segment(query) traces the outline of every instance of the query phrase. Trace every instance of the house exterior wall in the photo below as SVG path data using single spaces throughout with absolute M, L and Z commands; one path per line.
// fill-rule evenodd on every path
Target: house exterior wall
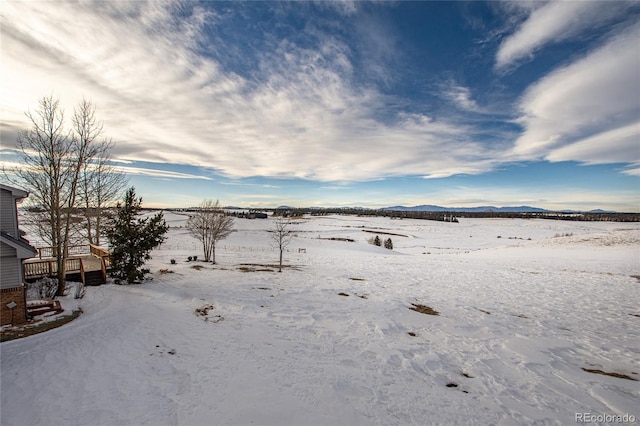
M 27 192 L 3 185 L 0 188 L 0 230 L 6 234 L 2 236 L 3 240 L 0 244 L 0 325 L 12 324 L 17 325 L 27 321 L 26 302 L 26 288 L 23 284 L 22 267 L 22 257 L 28 256 L 29 251 L 20 246 L 20 232 L 18 226 L 17 201 L 28 196 Z M 19 239 L 17 248 L 12 243 Z M 14 308 L 8 308 L 8 304 L 15 304 Z
M 2 242 L 0 262 L 0 325 L 5 325 L 9 324 L 18 325 L 26 322 L 26 288 L 22 283 L 21 264 L 16 255 L 16 250 Z M 13 302 L 18 306 L 11 309 L 6 305 Z
M 5 257 L 17 257 L 17 250 L 13 247 L 1 241 L 0 246 L 0 256 L 4 258 Z
M 5 243 L 0 243 L 0 326 L 9 324 L 18 325 L 25 323 L 27 321 L 26 298 L 26 288 L 22 283 L 22 265 L 21 261 L 17 256 L 16 249 Z M 6 305 L 13 301 L 17 306 L 11 309 Z
M 7 245 L 1 242 L 0 273 L 0 289 L 17 287 L 21 283 L 20 270 L 20 261 L 16 256 L 16 249 Z
M 17 219 L 17 210 L 15 201 L 12 192 L 3 188 L 0 191 L 0 229 L 5 232 L 16 238 L 20 235 L 16 234 L 18 228 Z
M 5 325 L 9 324 L 18 325 L 25 323 L 27 318 L 26 307 L 26 289 L 24 285 L 20 285 L 20 287 L 3 289 L 0 289 L 0 325 Z M 16 305 L 13 309 L 9 309 L 7 305 L 11 303 L 13 301 Z

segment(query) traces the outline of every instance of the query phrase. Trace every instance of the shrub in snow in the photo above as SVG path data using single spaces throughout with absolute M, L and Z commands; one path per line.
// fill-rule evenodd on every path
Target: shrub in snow
M 54 298 L 57 290 L 58 284 L 57 278 L 46 277 L 36 281 L 32 283 L 28 284 L 28 289 L 29 297 L 38 298 Z
M 193 261 L 197 261 L 197 256 L 193 256 Z
M 388 239 L 384 241 L 384 247 L 391 250 L 392 248 L 393 250 L 393 244 L 391 238 L 388 238 Z
M 193 258 L 191 257 L 193 256 L 188 256 L 188 262 L 191 262 Z
M 171 259 L 170 262 L 173 266 L 174 265 L 176 264 L 176 260 L 175 259 Z
M 557 238 L 560 237 L 568 237 L 573 236 L 573 233 L 557 233 L 553 236 Z
M 77 282 L 76 284 L 74 296 L 74 299 L 82 299 L 85 293 L 85 288 L 83 283 L 81 282 Z
M 381 246 L 382 245 L 380 237 L 377 234 L 376 237 L 374 239 L 373 244 L 377 246 Z

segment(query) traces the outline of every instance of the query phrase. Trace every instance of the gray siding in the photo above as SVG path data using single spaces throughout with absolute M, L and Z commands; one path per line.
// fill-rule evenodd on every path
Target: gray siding
M 20 275 L 20 262 L 17 258 L 13 257 L 4 257 L 4 256 L 0 258 L 0 289 L 11 288 L 17 287 L 21 285 L 22 281 L 22 277 Z
M 25 197 L 27 193 L 16 188 L 8 187 L 4 185 L 0 188 L 0 229 L 5 233 L 2 237 L 3 241 L 0 244 L 0 289 L 12 288 L 19 287 L 22 283 L 22 266 L 21 259 L 18 258 L 20 253 L 24 256 L 29 250 L 23 247 L 23 241 L 20 240 L 20 234 L 18 228 L 17 206 L 16 204 L 17 200 Z M 18 247 L 4 243 L 8 238 L 10 243 L 14 240 L 17 240 Z
M 17 227 L 17 213 L 16 202 L 13 197 L 11 192 L 4 189 L 0 190 L 0 229 L 5 232 L 17 238 L 20 235 L 16 235 Z
M 0 256 L 3 257 L 17 257 L 17 252 L 15 248 L 3 242 L 1 243 L 0 244 Z

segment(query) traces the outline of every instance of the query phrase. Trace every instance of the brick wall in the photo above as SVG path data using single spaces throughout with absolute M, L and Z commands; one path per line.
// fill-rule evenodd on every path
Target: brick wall
M 0 325 L 5 325 L 9 324 L 18 325 L 26 322 L 26 317 L 25 294 L 26 288 L 23 286 L 13 288 L 9 288 L 0 290 Z M 17 306 L 11 310 L 6 305 L 13 301 Z

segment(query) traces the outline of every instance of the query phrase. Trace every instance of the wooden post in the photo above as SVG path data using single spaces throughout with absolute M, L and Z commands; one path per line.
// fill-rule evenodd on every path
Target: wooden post
M 85 274 L 83 262 L 81 258 L 79 260 L 80 264 L 80 268 L 81 280 L 84 286 L 85 284 Z

